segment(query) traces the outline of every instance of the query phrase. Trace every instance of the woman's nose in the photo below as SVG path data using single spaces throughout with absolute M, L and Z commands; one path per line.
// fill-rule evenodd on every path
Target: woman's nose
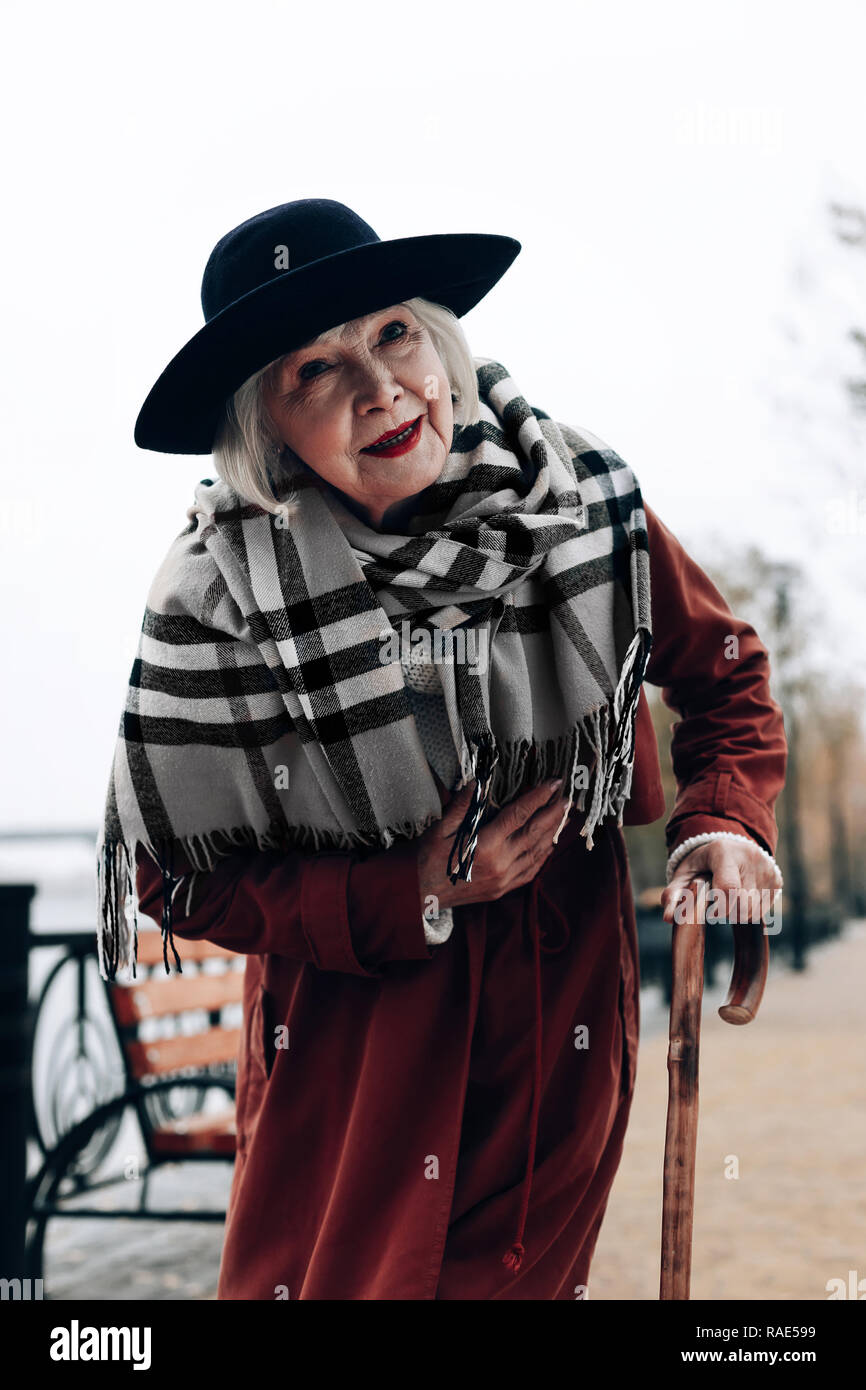
M 390 410 L 394 402 L 404 394 L 402 386 L 389 374 L 380 372 L 366 372 L 358 385 L 357 392 L 359 404 L 366 409 L 379 408 Z

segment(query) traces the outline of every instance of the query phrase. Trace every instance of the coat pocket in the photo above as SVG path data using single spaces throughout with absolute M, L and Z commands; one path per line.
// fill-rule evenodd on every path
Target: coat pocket
M 611 832 L 617 880 L 619 929 L 620 935 L 620 976 L 618 994 L 618 1006 L 622 1035 L 621 1096 L 628 1096 L 633 1090 L 636 1077 L 639 1030 L 639 968 L 637 950 L 637 938 L 629 880 L 628 862 L 621 830 Z
M 273 1068 L 275 1057 L 275 1031 L 273 1023 L 273 1002 L 270 994 L 263 984 L 259 991 L 256 1041 L 265 1075 L 269 1079 Z
M 625 973 L 622 969 L 620 975 L 618 1004 L 622 1037 L 622 1057 L 620 1093 L 622 1097 L 628 1096 L 633 1089 L 635 1078 L 635 1060 L 631 1023 L 628 1015 L 627 992 L 628 988 Z

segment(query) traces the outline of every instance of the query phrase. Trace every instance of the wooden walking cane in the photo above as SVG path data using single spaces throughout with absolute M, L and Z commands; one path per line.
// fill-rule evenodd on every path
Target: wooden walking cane
M 668 1101 L 664 1163 L 660 1300 L 689 1300 L 694 1193 L 694 1172 L 697 1134 L 699 1045 L 704 972 L 704 944 L 706 896 L 711 873 L 697 874 L 686 890 L 697 905 L 694 922 L 672 923 L 672 991 L 668 1054 Z M 756 923 L 731 924 L 734 935 L 734 964 L 727 996 L 718 1011 L 723 1020 L 732 1024 L 746 1024 L 755 1017 L 765 988 L 770 946 L 761 919 Z

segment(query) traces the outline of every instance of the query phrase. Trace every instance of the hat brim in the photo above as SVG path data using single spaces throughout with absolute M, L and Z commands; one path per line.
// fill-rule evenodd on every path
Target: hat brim
M 481 300 L 505 273 L 521 249 L 521 242 L 503 235 L 467 233 L 437 234 L 370 243 L 328 256 L 285 274 L 249 292 L 215 316 L 185 344 L 160 375 L 139 412 L 134 431 L 135 442 L 141 448 L 171 454 L 210 454 L 224 415 L 225 402 L 248 377 L 274 359 L 339 324 L 417 295 L 442 304 L 461 318 Z

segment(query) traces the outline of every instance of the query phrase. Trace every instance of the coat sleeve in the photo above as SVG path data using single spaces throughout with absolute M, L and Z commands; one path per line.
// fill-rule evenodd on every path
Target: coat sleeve
M 785 780 L 787 745 L 781 708 L 769 694 L 769 654 L 751 625 L 736 617 L 719 591 L 668 529 L 644 502 L 649 537 L 653 642 L 645 680 L 661 688 L 663 701 L 681 717 L 672 727 L 671 755 L 678 793 L 665 830 L 668 853 L 689 836 L 713 830 L 744 832 L 773 854 L 779 837 L 773 806 Z
M 389 961 L 433 959 L 425 939 L 416 846 L 406 841 L 377 854 L 315 853 L 243 850 L 218 861 L 210 871 L 194 871 L 184 856 L 175 854 L 172 935 L 194 941 L 203 938 L 242 954 L 278 954 L 315 965 L 320 969 L 365 976 L 378 976 Z M 146 850 L 139 846 L 136 857 L 136 887 L 139 910 L 161 922 L 163 889 L 161 870 Z

